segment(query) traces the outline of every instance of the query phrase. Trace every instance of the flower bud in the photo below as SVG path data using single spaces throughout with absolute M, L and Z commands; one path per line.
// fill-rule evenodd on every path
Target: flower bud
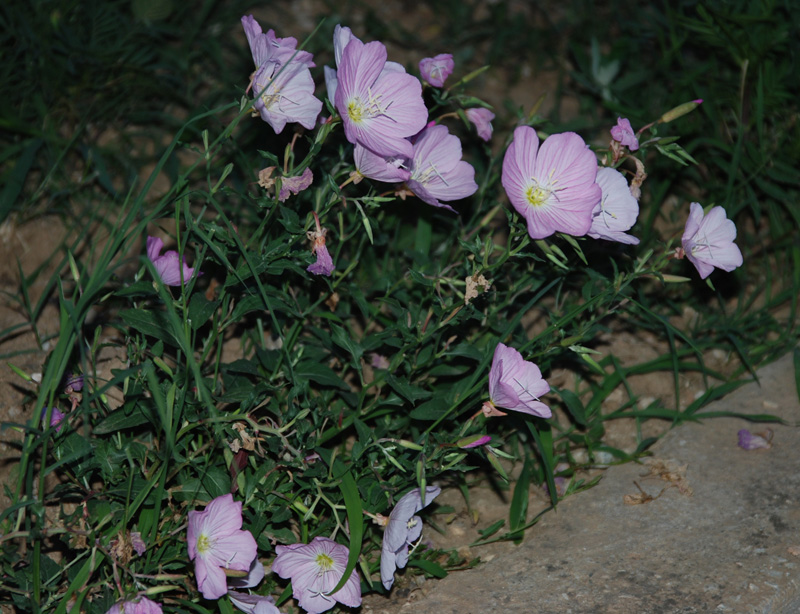
M 703 101 L 701 98 L 693 101 L 682 104 L 664 113 L 659 120 L 659 123 L 667 123 L 675 120 L 689 113 L 699 106 Z

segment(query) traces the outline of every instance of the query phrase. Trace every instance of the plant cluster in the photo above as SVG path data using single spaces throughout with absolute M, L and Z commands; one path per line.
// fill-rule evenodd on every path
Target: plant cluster
M 467 90 L 483 70 L 460 77 L 451 54 L 420 60 L 418 77 L 390 59 L 381 41 L 363 42 L 347 27 L 334 28 L 334 67 L 324 67 L 325 99 L 317 97 L 314 55 L 246 16 L 241 20 L 255 66 L 241 100 L 193 118 L 187 126 L 212 118 L 232 118 L 216 135 L 203 129 L 201 143 L 184 142 L 180 131 L 138 196 L 130 196 L 116 215 L 111 236 L 94 264 L 71 262 L 75 292 L 61 295 L 61 331 L 41 380 L 33 419 L 23 426 L 19 478 L 6 489 L 14 504 L 0 515 L 4 596 L 19 611 L 155 612 L 194 610 L 273 614 L 296 606 L 312 614 L 361 604 L 362 593 L 391 591 L 397 570 L 410 565 L 436 577 L 472 562 L 424 546 L 420 516 L 446 485 L 465 486 L 465 475 L 488 472 L 507 484 L 509 466 L 520 465 L 507 524 L 487 528 L 483 538 L 519 539 L 534 521 L 526 516 L 530 483 L 546 484 L 555 506 L 558 478 L 572 477 L 599 454 L 628 461 L 653 442 L 642 439 L 633 454 L 604 445 L 602 404 L 630 371 L 597 349 L 597 338 L 614 323 L 660 329 L 689 348 L 645 369 L 704 368 L 691 338 L 670 324 L 658 304 L 696 273 L 708 282 L 714 268 L 730 272 L 744 264 L 734 225 L 723 207 L 686 203 L 684 232 L 639 246 L 636 227 L 650 163 L 657 153 L 685 165 L 695 161 L 666 130 L 704 103 L 699 99 L 678 105 L 635 132 L 627 118 L 605 128 L 605 144 L 590 147 L 577 132 L 547 133 L 544 117 L 522 112 L 507 146 L 492 148 L 494 112 Z M 95 360 L 105 341 L 87 325 L 87 313 L 100 305 L 112 313 L 127 359 L 105 379 Z M 282 151 L 250 151 L 223 166 L 235 139 L 259 120 L 287 139 Z M 682 412 L 653 404 L 641 408 L 633 394 L 611 417 L 690 419 L 717 392 L 711 391 Z M 195 153 L 195 161 L 156 204 L 147 204 L 148 191 L 177 148 Z M 123 257 L 146 236 L 138 272 L 127 275 Z M 555 368 L 568 368 L 576 383 L 556 387 L 546 381 Z M 258 212 L 256 224 L 231 214 L 244 208 Z M 585 486 L 576 475 L 567 492 Z

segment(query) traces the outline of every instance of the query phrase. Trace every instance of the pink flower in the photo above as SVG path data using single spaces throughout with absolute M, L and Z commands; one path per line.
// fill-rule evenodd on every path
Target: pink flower
M 736 237 L 736 228 L 734 223 L 726 217 L 725 210 L 719 206 L 714 207 L 704 216 L 703 207 L 698 203 L 691 203 L 689 216 L 687 220 L 682 239 L 682 247 L 678 251 L 678 257 L 685 255 L 697 269 L 702 279 L 708 277 L 715 267 L 729 272 L 743 264 L 743 257 L 738 247 L 733 241 Z
M 439 54 L 432 58 L 424 58 L 419 63 L 419 69 L 423 79 L 433 86 L 438 88 L 442 87 L 445 81 L 454 70 L 454 62 L 452 54 Z
M 529 414 L 544 418 L 551 418 L 551 410 L 538 398 L 550 391 L 550 387 L 542 377 L 538 366 L 531 362 L 524 360 L 518 351 L 501 343 L 497 343 L 489 376 L 489 392 L 490 400 L 484 404 L 483 409 L 485 416 L 506 414 L 497 410 L 497 407 Z
M 307 267 L 307 271 L 317 275 L 321 275 L 330 276 L 335 268 L 331 257 L 326 246 L 326 241 L 325 236 L 328 230 L 321 227 L 317 213 L 313 212 L 316 224 L 316 231 L 307 231 L 307 237 L 313 241 L 312 254 L 316 254 L 317 258 L 316 262 Z
M 753 434 L 748 429 L 741 429 L 738 433 L 738 446 L 749 451 L 756 449 L 769 449 L 772 445 L 771 441 L 773 437 L 773 433 L 771 429 L 769 429 L 764 433 Z
M 309 69 L 314 66 L 312 54 L 302 50 L 296 50 L 297 40 L 291 37 L 282 39 L 276 37 L 273 29 L 263 34 L 260 25 L 250 14 L 241 19 L 250 47 L 256 70 L 252 78 L 252 88 L 257 99 L 254 106 L 264 120 L 272 126 L 276 133 L 280 133 L 288 122 L 296 122 L 308 129 L 314 128 L 323 103 L 314 96 L 315 85 Z
M 142 596 L 139 600 L 133 600 L 115 604 L 108 610 L 106 614 L 162 614 L 162 609 L 161 605 Z
M 286 201 L 291 193 L 295 195 L 309 187 L 313 180 L 313 174 L 310 168 L 306 168 L 303 172 L 301 176 L 293 177 L 283 177 L 281 180 L 281 188 L 277 199 L 281 202 Z
M 337 69 L 341 62 L 344 49 L 351 40 L 361 40 L 352 34 L 351 29 L 337 24 L 334 29 L 334 55 Z M 335 104 L 335 93 L 338 86 L 338 77 L 337 70 L 324 66 L 324 74 L 328 98 L 332 104 Z M 384 66 L 381 72 L 381 76 L 388 73 L 406 73 L 405 68 L 399 63 L 387 61 Z
M 631 193 L 626 179 L 619 171 L 609 168 L 598 168 L 596 180 L 602 191 L 601 201 L 594 207 L 591 227 L 587 235 L 596 239 L 602 239 L 635 245 L 639 243 L 639 239 L 624 233 L 634 225 L 638 216 L 639 208 L 638 203 Z
M 315 537 L 310 544 L 277 545 L 275 549 L 277 554 L 271 569 L 282 578 L 291 578 L 293 595 L 301 607 L 310 614 L 318 614 L 332 608 L 338 602 L 350 607 L 357 607 L 361 605 L 361 589 L 358 575 L 353 572 L 341 589 L 332 595 L 328 595 L 341 579 L 346 568 L 349 552 L 347 547 L 325 537 Z
M 60 432 L 63 427 L 62 422 L 65 416 L 65 414 L 55 407 L 53 407 L 51 413 L 50 423 L 50 427 L 55 427 L 56 433 Z M 41 421 L 44 422 L 47 415 L 48 407 L 43 407 L 41 414 Z
M 171 250 L 162 255 L 163 241 L 159 238 L 148 236 L 146 244 L 147 255 L 153 264 L 160 278 L 164 284 L 171 286 L 180 286 L 182 281 L 186 284 L 195 274 L 196 270 L 187 266 L 185 260 L 185 256 L 181 259 L 177 251 Z
M 473 194 L 477 191 L 478 187 L 474 180 L 474 168 L 468 163 L 461 160 L 462 150 L 459 138 L 449 134 L 447 127 L 442 125 L 435 125 L 424 130 L 415 141 L 413 157 L 411 164 L 411 175 L 406 185 L 415 195 L 428 204 L 454 211 L 450 206 L 440 203 L 439 199 L 447 201 L 457 200 Z
M 281 614 L 279 610 L 275 605 L 275 599 L 270 596 L 263 596 L 255 594 L 250 594 L 233 591 L 229 591 L 229 596 L 234 606 L 240 610 L 248 614 Z
M 487 142 L 492 138 L 493 128 L 491 121 L 495 118 L 495 114 L 488 109 L 480 107 L 465 109 L 466 117 L 475 125 L 478 136 L 482 139 Z
M 560 231 L 575 236 L 583 236 L 589 231 L 592 221 L 592 211 L 601 198 L 601 187 L 596 183 L 597 165 L 595 156 L 588 148 L 580 136 L 570 132 L 550 136 L 539 150 L 539 141 L 535 131 L 530 126 L 521 126 L 515 130 L 513 140 L 504 157 L 502 173 L 502 184 L 513 206 L 526 220 L 530 236 L 535 239 L 541 239 Z
M 611 128 L 611 137 L 622 145 L 628 147 L 630 151 L 636 151 L 639 147 L 639 143 L 637 138 L 628 119 L 624 118 L 618 118 L 616 126 Z
M 335 106 L 342 118 L 346 137 L 352 143 L 358 143 L 380 156 L 412 158 L 414 148 L 406 138 L 416 134 L 424 127 L 427 120 L 427 110 L 422 99 L 420 82 L 414 77 L 404 73 L 388 73 L 384 70 L 387 54 L 385 46 L 377 41 L 365 44 L 353 37 L 344 49 L 337 76 L 338 80 L 335 97 Z
M 249 531 L 241 530 L 242 522 L 242 502 L 234 502 L 231 493 L 212 499 L 203 512 L 193 511 L 188 512 L 188 528 L 187 535 L 189 559 L 195 561 L 195 571 L 198 588 L 206 599 L 217 599 L 227 593 L 227 587 L 225 569 L 248 571 L 257 553 L 256 541 Z
M 404 166 L 404 159 L 400 158 L 379 156 L 360 144 L 354 145 L 354 158 L 356 168 L 359 174 L 367 178 L 388 183 L 398 183 L 406 181 L 412 175 Z
M 394 580 L 394 573 L 396 569 L 405 567 L 409 557 L 408 546 L 420 538 L 422 530 L 422 520 L 415 514 L 432 502 L 434 498 L 440 494 L 441 488 L 434 486 L 427 486 L 425 493 L 425 501 L 421 496 L 421 490 L 417 488 L 410 491 L 399 500 L 389 516 L 383 538 L 381 558 L 381 579 L 384 587 L 388 590 L 392 587 Z

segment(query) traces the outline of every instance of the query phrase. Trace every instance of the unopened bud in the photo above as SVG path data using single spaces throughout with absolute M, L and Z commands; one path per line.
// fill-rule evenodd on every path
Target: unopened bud
M 659 123 L 667 123 L 679 118 L 689 113 L 699 106 L 703 101 L 701 98 L 693 101 L 682 104 L 664 113 L 659 120 Z

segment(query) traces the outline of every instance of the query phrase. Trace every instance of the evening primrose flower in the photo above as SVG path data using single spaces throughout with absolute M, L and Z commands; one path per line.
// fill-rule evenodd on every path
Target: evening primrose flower
M 623 146 L 627 146 L 630 151 L 635 151 L 639 149 L 639 143 L 630 123 L 630 121 L 626 118 L 618 118 L 616 126 L 612 127 L 610 131 L 612 138 Z
M 389 183 L 400 183 L 405 181 L 410 178 L 411 174 L 409 170 L 405 167 L 404 159 L 400 158 L 379 156 L 360 144 L 354 145 L 354 160 L 357 173 L 364 177 L 378 181 Z
M 465 113 L 470 122 L 475 125 L 478 136 L 483 140 L 488 142 L 491 138 L 493 133 L 493 128 L 491 121 L 495 118 L 495 114 L 488 109 L 482 107 L 466 108 Z
M 338 80 L 335 97 L 335 106 L 342 118 L 346 137 L 351 143 L 360 144 L 378 155 L 386 157 L 403 157 L 410 159 L 413 155 L 413 146 L 406 138 L 417 134 L 426 125 L 427 111 L 422 98 L 420 81 L 416 78 L 404 73 L 388 73 L 384 71 L 387 55 L 385 46 L 377 41 L 365 44 L 353 37 L 344 48 L 337 76 Z
M 490 400 L 485 403 L 482 409 L 486 417 L 506 415 L 496 407 L 529 414 L 543 418 L 550 418 L 552 414 L 550 409 L 538 399 L 550 391 L 550 387 L 542 377 L 539 367 L 531 362 L 524 360 L 518 351 L 501 343 L 497 343 L 489 376 L 489 392 Z
M 166 251 L 162 256 L 163 242 L 160 238 L 148 236 L 146 243 L 146 247 L 147 255 L 153 264 L 160 279 L 165 285 L 174 286 L 180 286 L 182 280 L 185 284 L 195 275 L 196 269 L 187 266 L 185 260 L 185 256 L 181 259 L 177 251 L 173 250 Z
M 62 422 L 65 416 L 65 414 L 55 407 L 53 407 L 51 413 L 50 423 L 50 427 L 55 427 L 56 433 L 60 432 L 63 427 Z M 41 414 L 41 421 L 44 422 L 47 415 L 48 407 L 43 407 Z
M 454 70 L 454 62 L 452 54 L 439 54 L 432 58 L 424 58 L 419 63 L 419 68 L 422 78 L 431 85 L 440 89 L 446 80 Z
M 727 219 L 725 210 L 719 206 L 713 207 L 706 216 L 700 203 L 691 203 L 689 215 L 682 238 L 682 247 L 676 251 L 679 258 L 685 256 L 697 269 L 702 279 L 708 277 L 715 267 L 729 272 L 742 265 L 743 259 L 740 249 L 733 241 L 737 234 L 734 222 Z
M 281 178 L 281 188 L 278 195 L 278 201 L 283 202 L 287 200 L 291 194 L 297 194 L 306 189 L 312 184 L 313 178 L 313 174 L 310 168 L 306 168 L 300 176 L 290 177 L 285 177 Z
M 575 236 L 584 236 L 592 225 L 592 211 L 601 198 L 601 187 L 595 182 L 597 171 L 597 161 L 580 136 L 570 132 L 550 136 L 540 148 L 536 132 L 530 126 L 521 126 L 515 129 L 513 140 L 504 157 L 502 173 L 502 184 L 514 208 L 526 219 L 529 235 L 534 239 L 542 239 L 558 231 Z
M 282 578 L 291 579 L 294 598 L 298 601 L 299 605 L 310 614 L 317 614 L 329 610 L 338 602 L 350 607 L 357 607 L 361 605 L 361 589 L 358 575 L 353 571 L 343 587 L 333 594 L 328 594 L 338 584 L 346 568 L 349 555 L 348 548 L 328 538 L 318 536 L 308 544 L 279 545 L 275 548 L 277 555 L 272 564 L 272 570 Z
M 446 201 L 457 200 L 473 194 L 477 191 L 478 187 L 474 180 L 474 167 L 461 159 L 462 151 L 460 140 L 455 136 L 450 134 L 446 126 L 434 125 L 427 128 L 417 137 L 413 147 L 414 152 L 411 167 L 411 175 L 405 184 L 419 198 L 430 205 L 454 211 L 450 206 L 441 203 L 440 199 Z
M 312 55 L 305 51 L 296 49 L 297 41 L 291 37 L 279 39 L 271 29 L 264 35 L 260 26 L 250 14 L 241 18 L 256 68 L 251 80 L 251 86 L 256 97 L 254 106 L 264 120 L 272 126 L 276 133 L 280 133 L 287 123 L 299 123 L 308 130 L 314 128 L 323 103 L 314 96 L 315 85 L 309 69 L 314 66 Z
M 162 605 L 150 600 L 145 597 L 141 597 L 140 599 L 127 601 L 116 604 L 109 609 L 106 614 L 162 614 Z
M 639 239 L 624 233 L 634 225 L 638 216 L 639 208 L 637 200 L 633 197 L 625 177 L 617 170 L 610 168 L 598 168 L 596 181 L 602 192 L 601 201 L 594 207 L 591 227 L 587 234 L 591 237 L 597 239 L 602 239 L 635 245 L 639 243 Z
M 441 493 L 441 488 L 434 486 L 427 486 L 425 492 L 425 500 L 422 500 L 420 488 L 413 489 L 401 498 L 397 503 L 389 516 L 384 533 L 380 565 L 382 583 L 386 590 L 391 589 L 394 581 L 394 573 L 396 569 L 405 567 L 409 557 L 409 546 L 420 538 L 422 530 L 422 520 L 415 514 L 433 501 Z
M 218 599 L 228 591 L 225 570 L 249 571 L 257 553 L 256 543 L 251 533 L 242 529 L 242 502 L 234 502 L 231 493 L 212 499 L 203 512 L 193 511 L 188 512 L 188 528 L 187 535 L 189 559 L 195 561 L 195 571 L 198 588 L 206 599 Z

